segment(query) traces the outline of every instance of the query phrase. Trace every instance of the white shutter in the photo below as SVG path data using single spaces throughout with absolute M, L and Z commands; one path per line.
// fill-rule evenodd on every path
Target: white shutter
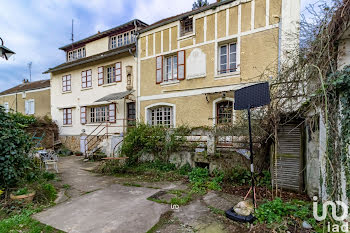
M 29 107 L 28 104 L 29 106 L 29 102 L 27 99 L 25 102 L 25 114 L 28 115 L 29 113 Z
M 86 107 L 81 107 L 80 109 L 81 111 L 80 116 L 81 120 L 81 124 L 86 124 Z
M 115 72 L 116 82 L 121 82 L 122 80 L 122 69 L 121 62 L 117 62 L 115 66 Z
M 163 80 L 163 56 L 159 56 L 157 57 L 156 58 L 156 84 L 158 84 L 162 82 Z
M 31 100 L 30 101 L 30 114 L 35 114 L 35 100 L 33 99 Z
M 185 56 L 185 51 L 183 50 L 178 52 L 178 80 L 182 80 L 185 79 L 185 68 L 186 64 L 185 59 L 186 61 Z
M 109 105 L 109 122 L 111 123 L 115 123 L 116 121 L 116 105 L 117 104 L 113 103 Z
M 102 66 L 103 67 L 98 67 L 98 85 L 103 85 L 104 83 L 104 67 Z

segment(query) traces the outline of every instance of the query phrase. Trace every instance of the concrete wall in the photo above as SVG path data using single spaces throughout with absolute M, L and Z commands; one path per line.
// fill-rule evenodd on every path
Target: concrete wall
M 25 101 L 27 100 L 34 99 L 35 105 L 35 110 L 34 115 L 40 117 L 47 116 L 45 115 L 50 116 L 50 109 L 51 111 L 50 102 L 50 89 L 49 87 L 47 88 L 40 89 L 36 90 L 33 90 L 11 94 L 0 96 L 0 105 L 4 105 L 5 102 L 9 103 L 9 109 L 25 114 Z
M 87 134 L 89 134 L 95 129 L 98 124 L 88 124 L 84 125 L 80 123 L 80 107 L 92 104 L 97 100 L 109 94 L 126 91 L 127 81 L 126 66 L 131 65 L 133 68 L 132 73 L 134 91 L 136 88 L 136 59 L 128 53 L 126 53 L 115 57 L 101 61 L 80 66 L 57 73 L 51 74 L 51 86 L 52 90 L 51 97 L 51 111 L 53 120 L 59 125 L 61 136 L 68 136 L 80 135 L 80 134 L 84 128 Z M 110 84 L 105 84 L 101 86 L 98 86 L 98 67 L 114 64 L 117 62 L 122 62 L 122 82 L 118 82 Z M 117 110 L 116 111 L 117 122 L 113 124 L 113 128 L 109 128 L 109 132 L 119 133 L 123 131 L 122 125 L 126 116 L 125 108 L 126 102 L 130 102 L 132 100 L 117 100 L 116 103 Z M 92 69 L 92 87 L 90 88 L 82 89 L 81 78 L 81 71 Z M 63 108 L 72 108 L 72 125 L 68 126 L 63 125 Z M 71 74 L 71 92 L 62 92 L 62 76 L 66 75 Z

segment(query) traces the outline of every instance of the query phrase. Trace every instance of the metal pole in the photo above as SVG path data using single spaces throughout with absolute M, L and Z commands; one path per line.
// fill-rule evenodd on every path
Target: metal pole
M 249 129 L 250 147 L 250 152 L 251 170 L 251 179 L 253 195 L 253 205 L 255 209 L 255 191 L 254 176 L 254 172 L 253 155 L 253 148 L 252 135 L 251 122 L 251 118 L 250 107 L 249 105 L 248 112 Z

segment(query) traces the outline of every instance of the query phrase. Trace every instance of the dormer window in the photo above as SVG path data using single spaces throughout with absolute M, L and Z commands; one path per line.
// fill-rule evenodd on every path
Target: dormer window
M 133 43 L 136 41 L 135 38 L 135 30 L 131 30 L 133 31 L 128 31 L 114 36 L 110 37 L 110 49 L 112 49 L 126 45 Z
M 180 35 L 181 36 L 185 36 L 189 34 L 193 33 L 193 18 L 186 18 L 180 21 L 181 28 Z
M 71 61 L 82 58 L 86 56 L 85 47 L 81 47 L 83 48 L 79 48 L 68 52 L 67 59 L 67 61 Z

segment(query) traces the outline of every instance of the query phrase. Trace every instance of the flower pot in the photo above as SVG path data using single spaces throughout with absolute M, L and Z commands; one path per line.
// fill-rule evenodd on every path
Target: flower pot
M 18 200 L 28 202 L 32 202 L 34 197 L 36 193 L 35 191 L 32 192 L 27 194 L 21 195 L 16 195 L 10 194 L 10 198 L 13 200 Z

